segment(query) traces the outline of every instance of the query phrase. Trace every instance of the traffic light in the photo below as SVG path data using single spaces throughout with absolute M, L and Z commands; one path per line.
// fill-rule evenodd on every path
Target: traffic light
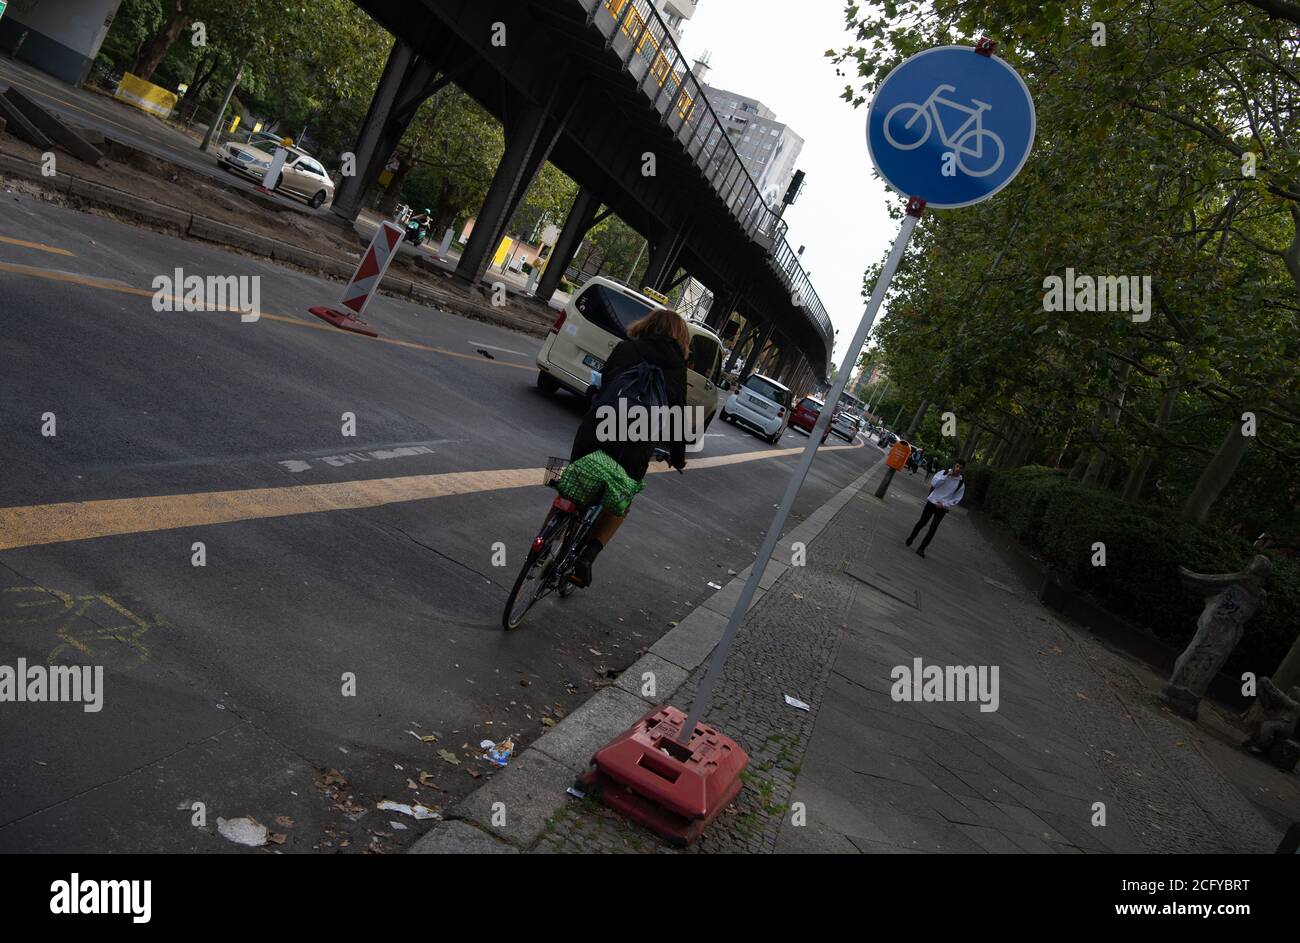
M 803 185 L 805 177 L 805 172 L 801 170 L 796 170 L 788 189 L 783 199 L 784 205 L 790 205 L 794 203 L 798 196 Z

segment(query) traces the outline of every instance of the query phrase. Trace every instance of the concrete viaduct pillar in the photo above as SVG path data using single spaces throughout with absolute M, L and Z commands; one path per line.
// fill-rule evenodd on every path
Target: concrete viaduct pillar
M 507 116 L 504 125 L 505 150 L 483 204 L 477 215 L 472 233 L 456 269 L 456 276 L 471 283 L 482 280 L 512 216 L 522 202 L 563 128 L 579 96 L 569 96 L 569 104 L 561 115 L 552 114 L 552 109 L 560 99 L 561 87 L 558 83 L 546 106 L 527 103 Z
M 728 290 L 715 293 L 715 301 L 705 321 L 705 325 L 716 332 L 720 333 L 728 322 L 732 313 L 739 308 L 743 301 L 743 291 L 739 289 Z
M 398 38 L 394 42 L 353 151 L 355 158 L 355 174 L 343 178 L 330 210 L 341 223 L 350 227 L 360 211 L 366 193 L 375 182 L 421 104 L 450 80 L 449 76 L 437 77 L 445 56 L 430 58 L 416 54 L 411 45 Z
M 746 364 L 741 377 L 742 382 L 757 371 L 759 365 L 774 332 L 775 325 L 769 324 L 764 327 L 753 345 L 751 354 L 746 357 Z
M 657 291 L 663 291 L 676 271 L 678 260 L 685 242 L 686 231 L 683 227 L 679 229 L 667 229 L 653 246 L 645 273 L 639 286 L 642 290 L 647 288 Z
M 599 214 L 600 200 L 593 191 L 586 187 L 580 187 L 554 247 L 549 257 L 535 294 L 536 299 L 547 301 L 551 298 L 582 243 L 586 233 L 609 213 Z

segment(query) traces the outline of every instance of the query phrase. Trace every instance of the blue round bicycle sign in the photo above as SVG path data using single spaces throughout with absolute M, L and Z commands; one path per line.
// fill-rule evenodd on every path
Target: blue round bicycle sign
M 873 97 L 867 121 L 867 143 L 874 166 L 887 183 L 905 196 L 922 198 L 933 208 L 953 208 L 971 205 L 993 196 L 1016 176 L 1031 151 L 1036 127 L 1034 106 L 1027 86 L 1016 71 L 996 56 L 980 54 L 971 46 L 943 46 L 913 55 L 890 72 Z

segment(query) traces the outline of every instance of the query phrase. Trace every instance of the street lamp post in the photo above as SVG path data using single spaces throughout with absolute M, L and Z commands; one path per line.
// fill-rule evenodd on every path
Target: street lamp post
M 226 111 L 234 92 L 242 78 L 243 59 L 241 59 L 233 78 L 226 92 L 221 107 L 215 115 L 198 149 L 206 152 L 213 138 L 218 133 Z

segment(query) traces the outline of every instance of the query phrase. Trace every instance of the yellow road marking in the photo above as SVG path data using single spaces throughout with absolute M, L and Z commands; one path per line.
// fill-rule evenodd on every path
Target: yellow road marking
M 74 257 L 75 254 L 70 251 L 60 248 L 51 246 L 41 243 L 31 242 L 10 237 L 0 236 L 0 243 L 8 244 L 25 248 L 33 249 L 63 256 Z
M 543 468 L 530 468 L 441 473 L 308 485 L 140 497 L 0 508 L 0 550 L 113 536 L 369 507 L 516 488 L 541 484 Z M 802 452 L 802 448 L 787 448 L 688 459 L 690 471 L 790 456 Z M 823 451 L 862 448 L 858 445 L 824 446 Z M 670 470 L 662 466 L 651 471 L 661 473 Z
M 477 354 L 469 354 L 416 342 L 384 337 L 371 338 L 353 332 L 343 331 L 315 318 L 311 320 L 259 311 L 259 317 L 298 327 L 325 331 L 338 335 L 423 351 L 498 367 L 530 371 L 536 370 L 535 366 L 511 363 L 498 359 L 489 360 Z M 138 288 L 105 279 L 25 265 L 0 262 L 0 271 L 25 276 L 79 285 L 94 289 L 153 298 L 156 291 Z M 242 313 L 232 308 L 211 308 L 213 312 Z M 173 296 L 173 302 L 179 305 L 185 302 L 178 296 Z

